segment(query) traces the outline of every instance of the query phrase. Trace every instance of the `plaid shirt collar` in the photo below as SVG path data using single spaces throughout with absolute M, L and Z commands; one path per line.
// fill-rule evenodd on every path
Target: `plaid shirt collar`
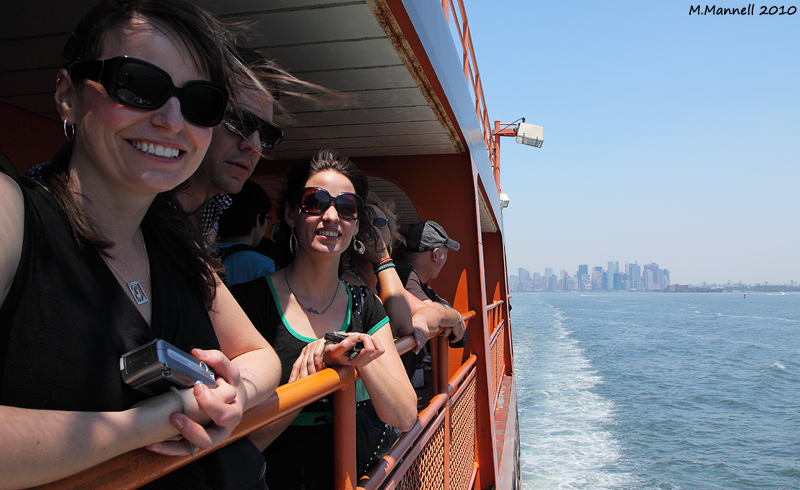
M 218 220 L 223 211 L 229 208 L 232 203 L 230 196 L 226 194 L 219 194 L 212 197 L 201 211 L 200 221 L 205 237 L 210 244 L 215 241 L 218 229 Z

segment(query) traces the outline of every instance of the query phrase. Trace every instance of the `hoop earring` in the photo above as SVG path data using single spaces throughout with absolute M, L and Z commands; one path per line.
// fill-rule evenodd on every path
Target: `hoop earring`
M 295 234 L 295 229 L 293 226 L 291 235 L 289 239 L 289 249 L 292 254 L 292 255 L 296 256 L 298 248 L 298 242 L 297 238 Z
M 361 255 L 363 255 L 366 249 L 364 244 L 354 236 L 352 240 L 353 246 L 355 251 Z
M 69 125 L 70 128 L 72 128 L 72 132 L 71 137 L 68 131 L 68 119 L 65 118 L 63 122 L 63 128 L 65 136 L 68 141 L 73 141 L 75 136 L 75 132 L 74 125 Z

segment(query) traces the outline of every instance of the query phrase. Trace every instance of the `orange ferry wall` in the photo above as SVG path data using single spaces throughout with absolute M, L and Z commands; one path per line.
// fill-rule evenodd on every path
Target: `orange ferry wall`
M 0 152 L 6 155 L 15 167 L 19 175 L 23 175 L 30 167 L 50 159 L 57 153 L 66 142 L 62 124 L 58 121 L 0 101 Z
M 508 293 L 506 264 L 503 259 L 505 255 L 504 245 L 501 233 L 483 233 L 483 244 L 485 268 L 485 281 L 487 294 L 492 294 L 489 304 L 505 299 L 505 303 L 499 307 L 502 311 L 501 315 L 506 326 L 510 326 L 510 297 Z M 513 373 L 512 349 L 507 347 L 504 351 L 505 374 Z M 505 346 L 512 346 L 511 328 L 506 328 L 504 334 L 506 338 Z M 495 326 L 490 326 L 491 330 Z

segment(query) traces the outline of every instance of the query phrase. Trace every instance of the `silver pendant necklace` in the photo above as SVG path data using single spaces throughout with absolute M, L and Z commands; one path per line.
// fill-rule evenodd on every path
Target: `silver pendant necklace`
M 148 302 L 149 298 L 146 294 L 140 281 L 136 280 L 128 282 L 107 257 L 100 255 L 104 260 L 126 284 L 130 291 L 137 305 L 141 305 Z M 149 260 L 143 234 L 140 230 L 146 265 L 146 275 L 143 281 L 146 282 L 149 277 L 150 269 L 149 264 Z
M 330 302 L 322 311 L 318 311 L 312 307 L 307 307 L 303 305 L 299 298 L 293 290 L 288 280 L 288 276 L 287 269 L 284 269 L 284 277 L 288 287 L 289 287 L 290 291 L 300 306 L 310 313 L 320 315 L 325 313 L 330 307 L 336 298 L 341 281 L 337 281 L 337 287 L 335 292 Z

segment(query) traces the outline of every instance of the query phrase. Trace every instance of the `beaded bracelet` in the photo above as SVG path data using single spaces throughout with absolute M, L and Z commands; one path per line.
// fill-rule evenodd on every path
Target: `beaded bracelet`
M 387 264 L 393 263 L 393 259 L 390 257 L 391 258 L 387 258 L 383 259 L 373 266 L 373 269 L 376 270 L 381 267 Z
M 395 264 L 393 263 L 387 263 L 375 269 L 375 274 L 378 275 L 381 271 L 386 270 L 390 268 L 395 268 Z

